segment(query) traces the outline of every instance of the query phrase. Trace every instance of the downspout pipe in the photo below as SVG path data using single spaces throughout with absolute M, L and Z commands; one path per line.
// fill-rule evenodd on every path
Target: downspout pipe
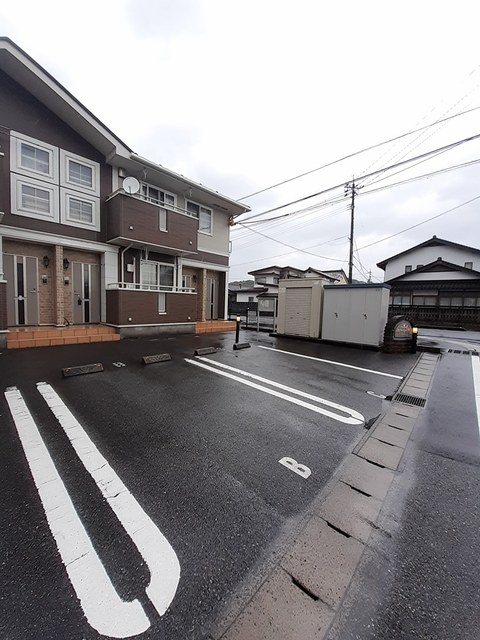
M 121 274 L 120 287 L 118 288 L 123 288 L 122 286 L 124 282 L 125 272 L 125 266 L 124 262 L 125 262 L 124 258 L 125 252 L 129 250 L 133 245 L 133 243 L 130 243 L 130 244 L 123 249 L 122 249 L 120 253 L 121 255 Z M 135 280 L 135 273 L 134 275 L 134 282 Z

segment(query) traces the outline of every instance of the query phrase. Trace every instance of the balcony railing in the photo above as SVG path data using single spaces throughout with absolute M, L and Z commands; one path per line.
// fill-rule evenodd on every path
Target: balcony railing
M 196 294 L 196 288 L 165 285 L 155 285 L 138 283 L 124 282 L 115 282 L 107 284 L 107 289 L 112 290 L 116 290 L 143 291 L 141 292 L 149 291 L 159 293 L 159 292 L 168 293 L 175 293 Z

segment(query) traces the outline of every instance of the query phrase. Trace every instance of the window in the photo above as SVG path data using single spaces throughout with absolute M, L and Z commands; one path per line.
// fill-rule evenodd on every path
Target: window
M 58 182 L 58 148 L 43 142 L 16 132 L 12 131 L 10 140 L 11 162 L 11 171 L 49 182 Z
M 40 219 L 58 222 L 58 188 L 48 183 L 14 174 L 11 174 L 11 193 L 12 213 Z
M 72 226 L 81 227 L 99 231 L 100 227 L 99 217 L 98 213 L 99 209 L 99 199 L 82 193 L 68 190 L 61 188 L 62 199 L 61 216 L 61 223 Z
M 469 269 L 473 269 L 473 262 L 471 261 L 469 261 L 464 263 L 465 268 Z
M 70 160 L 68 164 L 69 178 L 69 182 L 77 184 L 81 186 L 88 187 L 93 187 L 93 170 L 91 166 L 87 166 L 75 161 Z
M 82 201 L 75 198 L 69 198 L 69 211 L 68 213 L 69 219 L 77 221 L 91 224 L 93 221 L 93 206 L 91 202 Z
M 419 264 L 415 267 L 418 269 L 423 267 L 425 265 L 421 264 Z
M 463 301 L 462 297 L 450 297 L 444 296 L 446 297 L 440 297 L 439 302 L 440 306 L 445 307 L 461 307 Z
M 393 297 L 393 305 L 401 305 L 406 306 L 410 305 L 410 295 L 396 295 L 394 296 Z
M 414 294 L 412 304 L 415 306 L 436 306 L 437 302 L 437 297 L 433 296 L 415 296 Z
M 61 168 L 61 185 L 72 189 L 76 191 L 87 192 L 100 196 L 100 165 L 96 162 L 64 150 L 60 150 Z
M 51 205 L 50 200 L 50 192 L 46 190 L 26 184 L 21 184 L 21 207 L 23 210 L 41 213 L 49 213 Z
M 412 265 L 406 265 L 405 268 L 405 273 L 408 273 L 412 271 Z
M 158 188 L 148 184 L 142 182 L 141 187 L 141 196 L 148 201 L 158 205 L 163 205 L 174 208 L 175 204 L 175 196 Z
M 44 174 L 49 175 L 50 171 L 50 153 L 46 150 L 23 142 L 20 144 L 21 150 L 21 166 L 26 169 Z
M 185 275 L 182 275 L 182 287 L 185 288 L 192 288 L 192 275 L 187 274 L 183 274 Z
M 140 275 L 142 288 L 156 290 L 162 289 L 171 290 L 174 284 L 174 266 L 151 261 L 142 261 Z
M 187 213 L 199 219 L 199 232 L 206 234 L 212 235 L 213 231 L 213 214 L 212 210 L 196 203 L 190 201 L 186 201 L 186 207 Z
M 158 314 L 162 314 L 166 313 L 166 295 L 163 291 L 158 294 Z
M 162 231 L 167 231 L 167 213 L 166 209 L 162 208 L 159 208 L 159 230 Z
M 254 296 L 248 296 L 248 302 L 254 302 Z

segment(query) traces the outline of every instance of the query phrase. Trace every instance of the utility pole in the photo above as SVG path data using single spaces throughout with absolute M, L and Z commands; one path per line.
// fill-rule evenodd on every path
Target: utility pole
M 350 235 L 350 239 L 349 268 L 348 281 L 351 285 L 353 276 L 353 260 L 354 238 L 354 221 L 355 199 L 359 187 L 356 186 L 354 178 L 353 180 L 345 185 L 345 195 L 351 195 L 351 212 Z

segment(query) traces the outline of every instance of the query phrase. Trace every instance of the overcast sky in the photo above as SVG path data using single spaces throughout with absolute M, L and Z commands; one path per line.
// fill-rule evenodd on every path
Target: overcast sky
M 82 4 L 50 0 L 18 0 L 0 5 L 0 32 L 22 47 L 136 152 L 234 198 L 238 199 L 371 146 L 480 105 L 480 54 L 478 35 L 480 5 L 474 0 L 404 0 L 401 4 L 383 1 L 261 0 L 83 0 Z M 480 140 L 466 143 L 408 168 L 408 164 L 361 181 L 362 175 L 480 133 L 480 109 L 338 163 L 244 200 L 253 210 L 244 219 L 357 178 L 360 188 L 355 210 L 355 278 L 384 280 L 376 263 L 434 235 L 480 248 L 479 200 L 458 206 L 480 196 L 479 163 L 370 193 L 374 189 L 480 159 Z M 342 187 L 255 219 L 292 214 L 277 221 L 232 228 L 231 280 L 247 278 L 248 271 L 272 264 L 348 270 L 350 211 Z M 392 238 L 383 239 L 456 207 L 453 211 Z

